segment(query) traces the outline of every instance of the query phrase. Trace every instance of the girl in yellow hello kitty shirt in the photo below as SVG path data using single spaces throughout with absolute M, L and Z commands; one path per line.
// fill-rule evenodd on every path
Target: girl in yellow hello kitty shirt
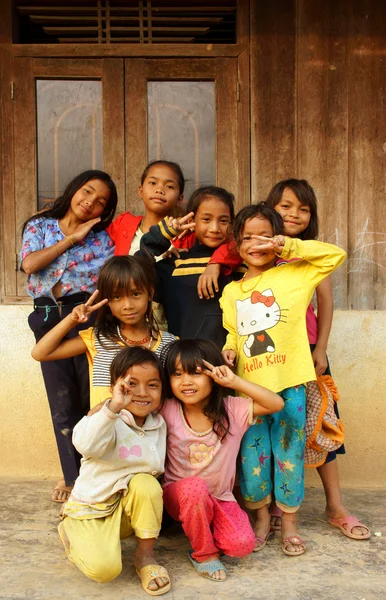
M 283 552 L 291 557 L 305 553 L 305 542 L 297 535 L 296 514 L 304 497 L 305 395 L 305 384 L 315 379 L 315 371 L 308 343 L 305 315 L 315 287 L 344 261 L 345 251 L 335 246 L 314 241 L 305 241 L 283 236 L 283 222 L 281 216 L 265 203 L 246 207 L 239 212 L 234 223 L 234 235 L 240 256 L 249 268 L 241 281 L 231 283 L 225 288 L 220 302 L 223 313 L 223 324 L 229 333 L 222 353 L 228 365 L 236 363 L 236 371 L 238 375 L 281 394 L 285 402 L 284 409 L 269 419 L 264 415 L 246 432 L 241 445 L 240 484 L 247 508 L 256 509 L 255 531 L 257 539 L 256 551 L 265 546 L 270 530 L 269 504 L 274 489 L 277 504 L 283 511 L 281 530 Z M 284 259 L 299 259 L 274 268 L 278 256 Z M 274 483 L 271 476 L 271 455 L 274 461 Z

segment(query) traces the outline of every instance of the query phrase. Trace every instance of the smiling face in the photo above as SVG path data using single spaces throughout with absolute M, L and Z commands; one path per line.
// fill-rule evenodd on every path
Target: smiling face
M 211 378 L 203 373 L 199 368 L 191 374 L 183 370 L 179 357 L 175 365 L 175 369 L 170 378 L 170 385 L 174 396 L 184 404 L 189 405 L 195 405 L 204 408 L 209 400 L 213 383 Z
M 162 384 L 158 370 L 152 363 L 143 363 L 134 366 L 129 369 L 124 376 L 124 378 L 130 375 L 129 387 L 132 395 L 131 401 L 127 408 L 134 417 L 136 424 L 142 427 L 147 415 L 159 408 L 161 402 L 162 392 Z
M 109 300 L 108 305 L 113 316 L 117 318 L 122 326 L 127 325 L 131 326 L 141 324 L 145 322 L 145 316 L 151 299 L 148 291 L 137 288 L 133 280 L 130 280 L 130 285 L 128 289 L 122 290 L 123 289 L 117 290 L 113 293 L 113 297 Z
M 271 239 L 274 235 L 272 224 L 267 219 L 257 216 L 247 220 L 244 227 L 238 249 L 240 256 L 249 268 L 247 273 L 251 276 L 255 276 L 265 271 L 275 265 L 276 255 L 273 250 L 258 250 L 261 243 L 251 236 L 263 236 Z
M 209 195 L 207 199 L 203 200 L 199 206 L 194 216 L 195 224 L 195 233 L 197 238 L 200 243 L 211 248 L 217 248 L 226 241 L 229 226 L 231 221 L 231 217 L 229 207 L 223 202 L 217 198 Z
M 159 164 L 151 167 L 148 172 L 142 185 L 140 185 L 138 190 L 139 196 L 143 201 L 147 211 L 158 216 L 160 219 L 171 214 L 173 208 L 182 202 L 183 196 L 180 192 L 180 187 L 177 175 L 171 168 L 166 165 Z
M 85 222 L 101 216 L 108 203 L 110 196 L 110 191 L 106 183 L 98 179 L 91 179 L 84 184 L 73 196 L 70 205 L 69 212 L 73 214 L 80 222 Z
M 296 237 L 303 233 L 310 223 L 311 214 L 309 206 L 301 203 L 293 191 L 289 188 L 285 188 L 280 201 L 274 208 L 282 216 L 284 223 L 285 235 L 292 237 Z

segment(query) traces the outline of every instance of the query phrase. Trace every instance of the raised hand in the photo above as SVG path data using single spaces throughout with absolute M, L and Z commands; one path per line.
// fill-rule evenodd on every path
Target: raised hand
M 71 240 L 73 244 L 77 243 L 84 239 L 88 233 L 89 233 L 93 226 L 100 222 L 102 218 L 98 217 L 87 221 L 78 225 L 74 232 L 73 232 L 67 237 Z
M 224 387 L 232 388 L 236 379 L 236 375 L 225 365 L 218 366 L 214 366 L 209 362 L 204 360 L 203 362 L 206 368 L 203 372 L 214 380 L 218 384 Z
M 285 236 L 281 235 L 277 235 L 271 238 L 263 236 L 251 235 L 252 240 L 251 241 L 252 246 L 256 245 L 260 250 L 272 250 L 276 253 L 280 253 L 284 247 L 285 241 Z
M 71 319 L 77 323 L 84 323 L 88 321 L 89 315 L 97 310 L 108 302 L 108 299 L 104 299 L 94 305 L 95 298 L 96 299 L 100 291 L 96 290 L 95 291 L 86 302 L 86 303 L 75 306 L 71 313 Z
M 128 375 L 124 378 L 118 380 L 114 386 L 112 394 L 112 398 L 109 403 L 108 407 L 111 411 L 115 413 L 119 413 L 122 409 L 126 409 L 132 401 L 132 393 L 129 385 L 130 381 L 130 375 Z
M 194 231 L 195 223 L 193 220 L 194 214 L 195 213 L 191 212 L 184 216 L 185 217 L 177 218 L 169 217 L 168 223 L 170 227 L 171 227 L 180 233 L 178 237 L 179 239 L 189 231 Z

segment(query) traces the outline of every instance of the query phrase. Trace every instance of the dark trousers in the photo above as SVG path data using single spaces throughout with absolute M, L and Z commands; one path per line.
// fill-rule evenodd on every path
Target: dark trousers
M 89 411 L 89 378 L 87 356 L 83 354 L 72 358 L 54 361 L 42 362 L 41 367 L 49 403 L 59 456 L 66 485 L 72 486 L 78 475 L 80 463 L 80 456 L 72 444 L 72 433 L 74 425 Z M 76 304 L 84 302 L 88 296 L 84 294 L 74 294 L 74 295 L 62 298 L 58 305 L 48 298 L 40 298 L 35 301 L 35 308 L 28 318 L 29 325 L 35 336 L 36 341 L 40 340 L 43 336 L 70 313 Z M 79 330 L 91 327 L 96 316 L 95 312 L 87 323 L 76 327 L 69 332 L 65 339 L 75 338 Z

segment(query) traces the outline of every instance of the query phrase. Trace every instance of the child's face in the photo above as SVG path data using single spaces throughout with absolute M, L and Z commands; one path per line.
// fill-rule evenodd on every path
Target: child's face
M 179 182 L 175 172 L 169 167 L 165 165 L 156 165 L 151 167 L 142 185 L 139 186 L 139 197 L 143 200 L 146 210 L 154 214 L 158 215 L 160 219 L 171 214 L 174 207 L 182 202 L 183 196 L 180 192 Z
M 171 388 L 174 396 L 184 404 L 189 405 L 199 405 L 203 408 L 205 407 L 209 399 L 212 389 L 213 382 L 209 376 L 204 374 L 199 368 L 194 374 L 189 374 L 183 370 L 180 360 L 178 358 L 175 365 L 175 370 L 170 379 Z
M 260 242 L 251 236 L 263 236 L 271 239 L 274 235 L 272 224 L 267 219 L 257 216 L 246 221 L 242 234 L 241 242 L 238 248 L 240 256 L 248 266 L 256 269 L 261 272 L 265 271 L 275 265 L 276 255 L 273 250 L 259 250 Z
M 91 179 L 84 184 L 73 196 L 70 205 L 69 212 L 73 213 L 79 220 L 85 222 L 98 217 L 102 214 L 109 201 L 110 195 L 110 190 L 104 181 L 97 179 Z
M 226 241 L 227 234 L 231 219 L 229 208 L 226 204 L 217 198 L 213 197 L 209 197 L 199 205 L 194 217 L 195 223 L 195 233 L 199 242 L 211 248 L 217 248 Z
M 151 298 L 148 291 L 137 288 L 133 280 L 130 280 L 130 285 L 128 290 L 118 290 L 114 293 L 113 298 L 109 300 L 108 305 L 114 317 L 118 319 L 122 325 L 129 325 L 131 326 L 139 324 L 144 320 L 148 305 Z
M 159 408 L 161 402 L 162 390 L 162 384 L 158 370 L 152 363 L 144 363 L 132 367 L 125 373 L 124 378 L 130 375 L 129 387 L 131 392 L 131 401 L 126 410 L 132 413 L 138 426 L 142 427 L 147 415 Z
M 311 215 L 309 206 L 302 204 L 294 193 L 290 188 L 285 188 L 280 201 L 274 208 L 281 216 L 283 218 L 285 235 L 292 237 L 297 237 L 308 227 Z

